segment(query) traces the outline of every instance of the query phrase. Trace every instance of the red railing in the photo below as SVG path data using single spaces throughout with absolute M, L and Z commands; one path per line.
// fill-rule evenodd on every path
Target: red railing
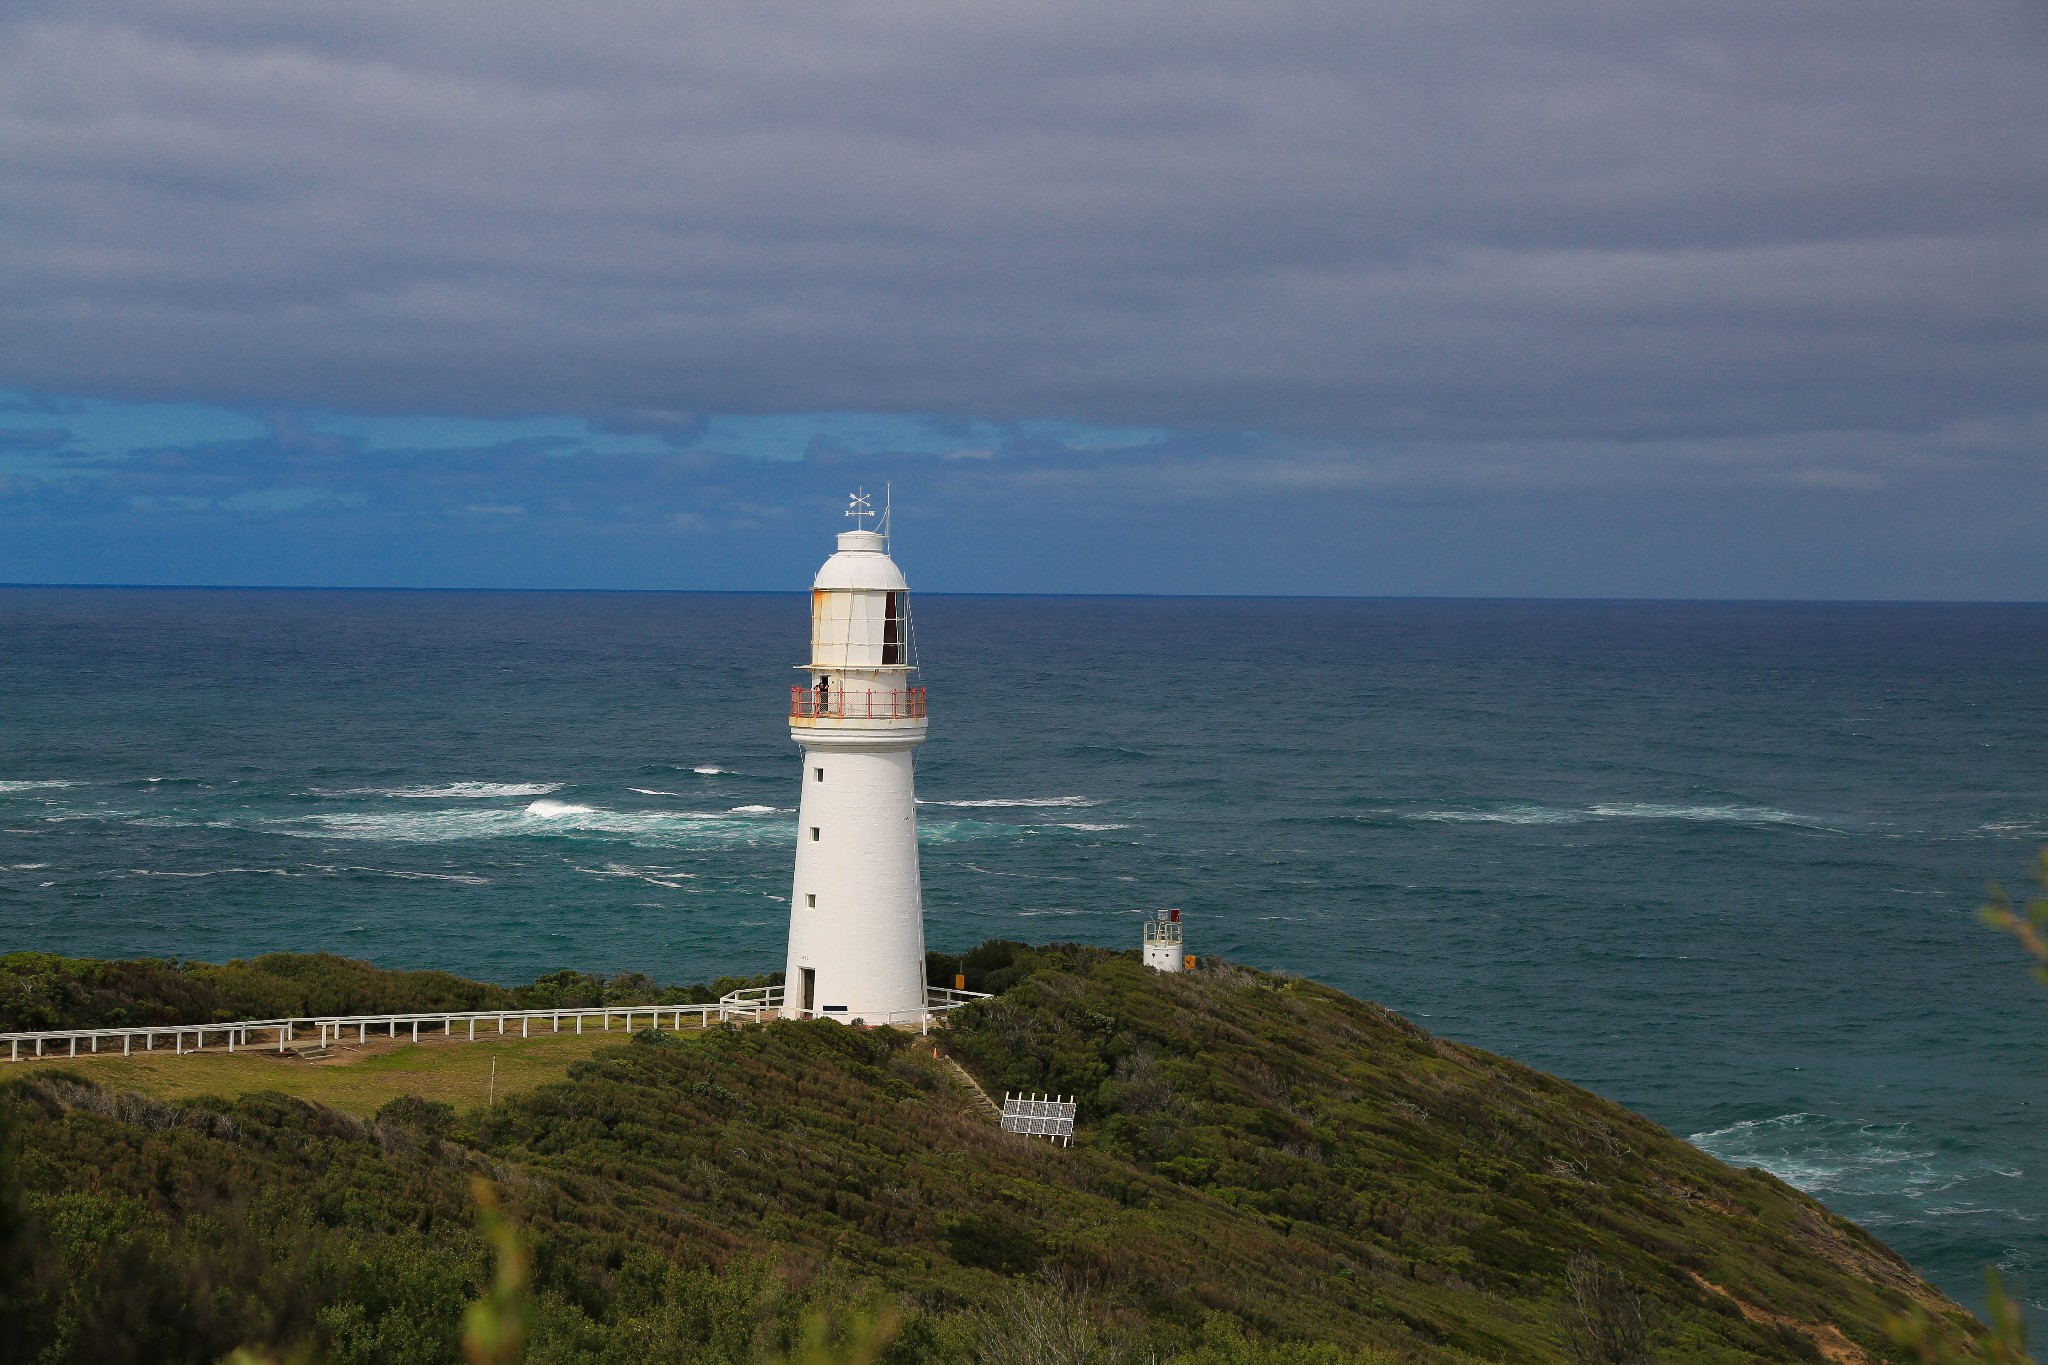
M 926 690 L 923 686 L 897 690 L 824 691 L 799 684 L 791 687 L 790 718 L 861 720 L 921 719 L 926 717 Z

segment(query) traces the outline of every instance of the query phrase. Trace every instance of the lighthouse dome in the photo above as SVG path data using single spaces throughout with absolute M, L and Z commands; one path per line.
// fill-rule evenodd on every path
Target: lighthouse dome
M 888 537 L 877 531 L 855 530 L 840 533 L 837 538 L 837 549 L 819 569 L 812 586 L 816 590 L 857 591 L 907 591 L 907 580 L 887 552 Z

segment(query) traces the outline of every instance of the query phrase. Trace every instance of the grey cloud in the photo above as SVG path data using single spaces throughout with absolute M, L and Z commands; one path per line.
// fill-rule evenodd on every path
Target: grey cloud
M 17 3 L 0 23 L 0 379 L 50 391 L 423 411 L 595 413 L 622 430 L 696 431 L 694 413 L 857 409 L 1290 432 L 1339 450 L 1388 441 L 1749 440 L 1799 432 L 1936 433 L 1960 421 L 2029 421 L 2048 365 L 2048 41 L 2040 9 L 2022 4 L 1618 3 L 946 4 L 622 3 L 603 7 L 370 0 L 348 6 L 112 0 L 92 7 Z

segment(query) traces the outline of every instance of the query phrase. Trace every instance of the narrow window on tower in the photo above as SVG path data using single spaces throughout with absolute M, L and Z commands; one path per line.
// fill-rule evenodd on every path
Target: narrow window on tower
M 882 661 L 884 665 L 897 665 L 902 663 L 901 629 L 899 615 L 899 595 L 892 591 L 886 594 Z
M 817 902 L 817 896 L 813 893 L 807 893 L 805 897 L 806 904 L 806 908 L 815 909 Z
M 814 769 L 816 782 L 821 782 L 824 780 L 825 770 L 821 767 Z
M 821 833 L 820 827 L 811 827 L 810 833 L 812 842 L 819 842 Z

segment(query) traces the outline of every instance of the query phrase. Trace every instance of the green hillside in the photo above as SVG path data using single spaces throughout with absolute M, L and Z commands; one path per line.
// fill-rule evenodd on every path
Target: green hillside
M 368 1120 L 280 1094 L 172 1102 L 92 1085 L 89 1066 L 24 1068 L 0 1093 L 15 1161 L 2 1360 L 212 1361 L 240 1344 L 309 1349 L 334 1362 L 454 1361 L 462 1309 L 488 1278 L 467 1182 L 492 1180 L 534 1251 L 528 1361 L 756 1361 L 789 1347 L 809 1313 L 896 1323 L 887 1361 L 1161 1360 L 1196 1365 L 1340 1365 L 1341 1361 L 1624 1359 L 1637 1321 L 1655 1360 L 1702 1361 L 1895 1359 L 1880 1324 L 1913 1302 L 1958 1314 L 1884 1246 L 1764 1173 L 1732 1171 L 1630 1112 L 1510 1061 L 1432 1037 L 1395 1015 L 1322 986 L 1222 965 L 1174 979 L 1145 972 L 1131 953 L 989 944 L 957 965 L 999 998 L 967 1009 L 935 1041 L 986 1088 L 1070 1092 L 1081 1098 L 1081 1138 L 1070 1150 L 1000 1133 L 949 1063 L 915 1035 L 819 1022 L 635 1036 L 571 1064 L 565 1081 L 469 1110 L 399 1099 Z M 1050 1331 L 1073 1350 L 1033 1356 L 1024 1347 Z

